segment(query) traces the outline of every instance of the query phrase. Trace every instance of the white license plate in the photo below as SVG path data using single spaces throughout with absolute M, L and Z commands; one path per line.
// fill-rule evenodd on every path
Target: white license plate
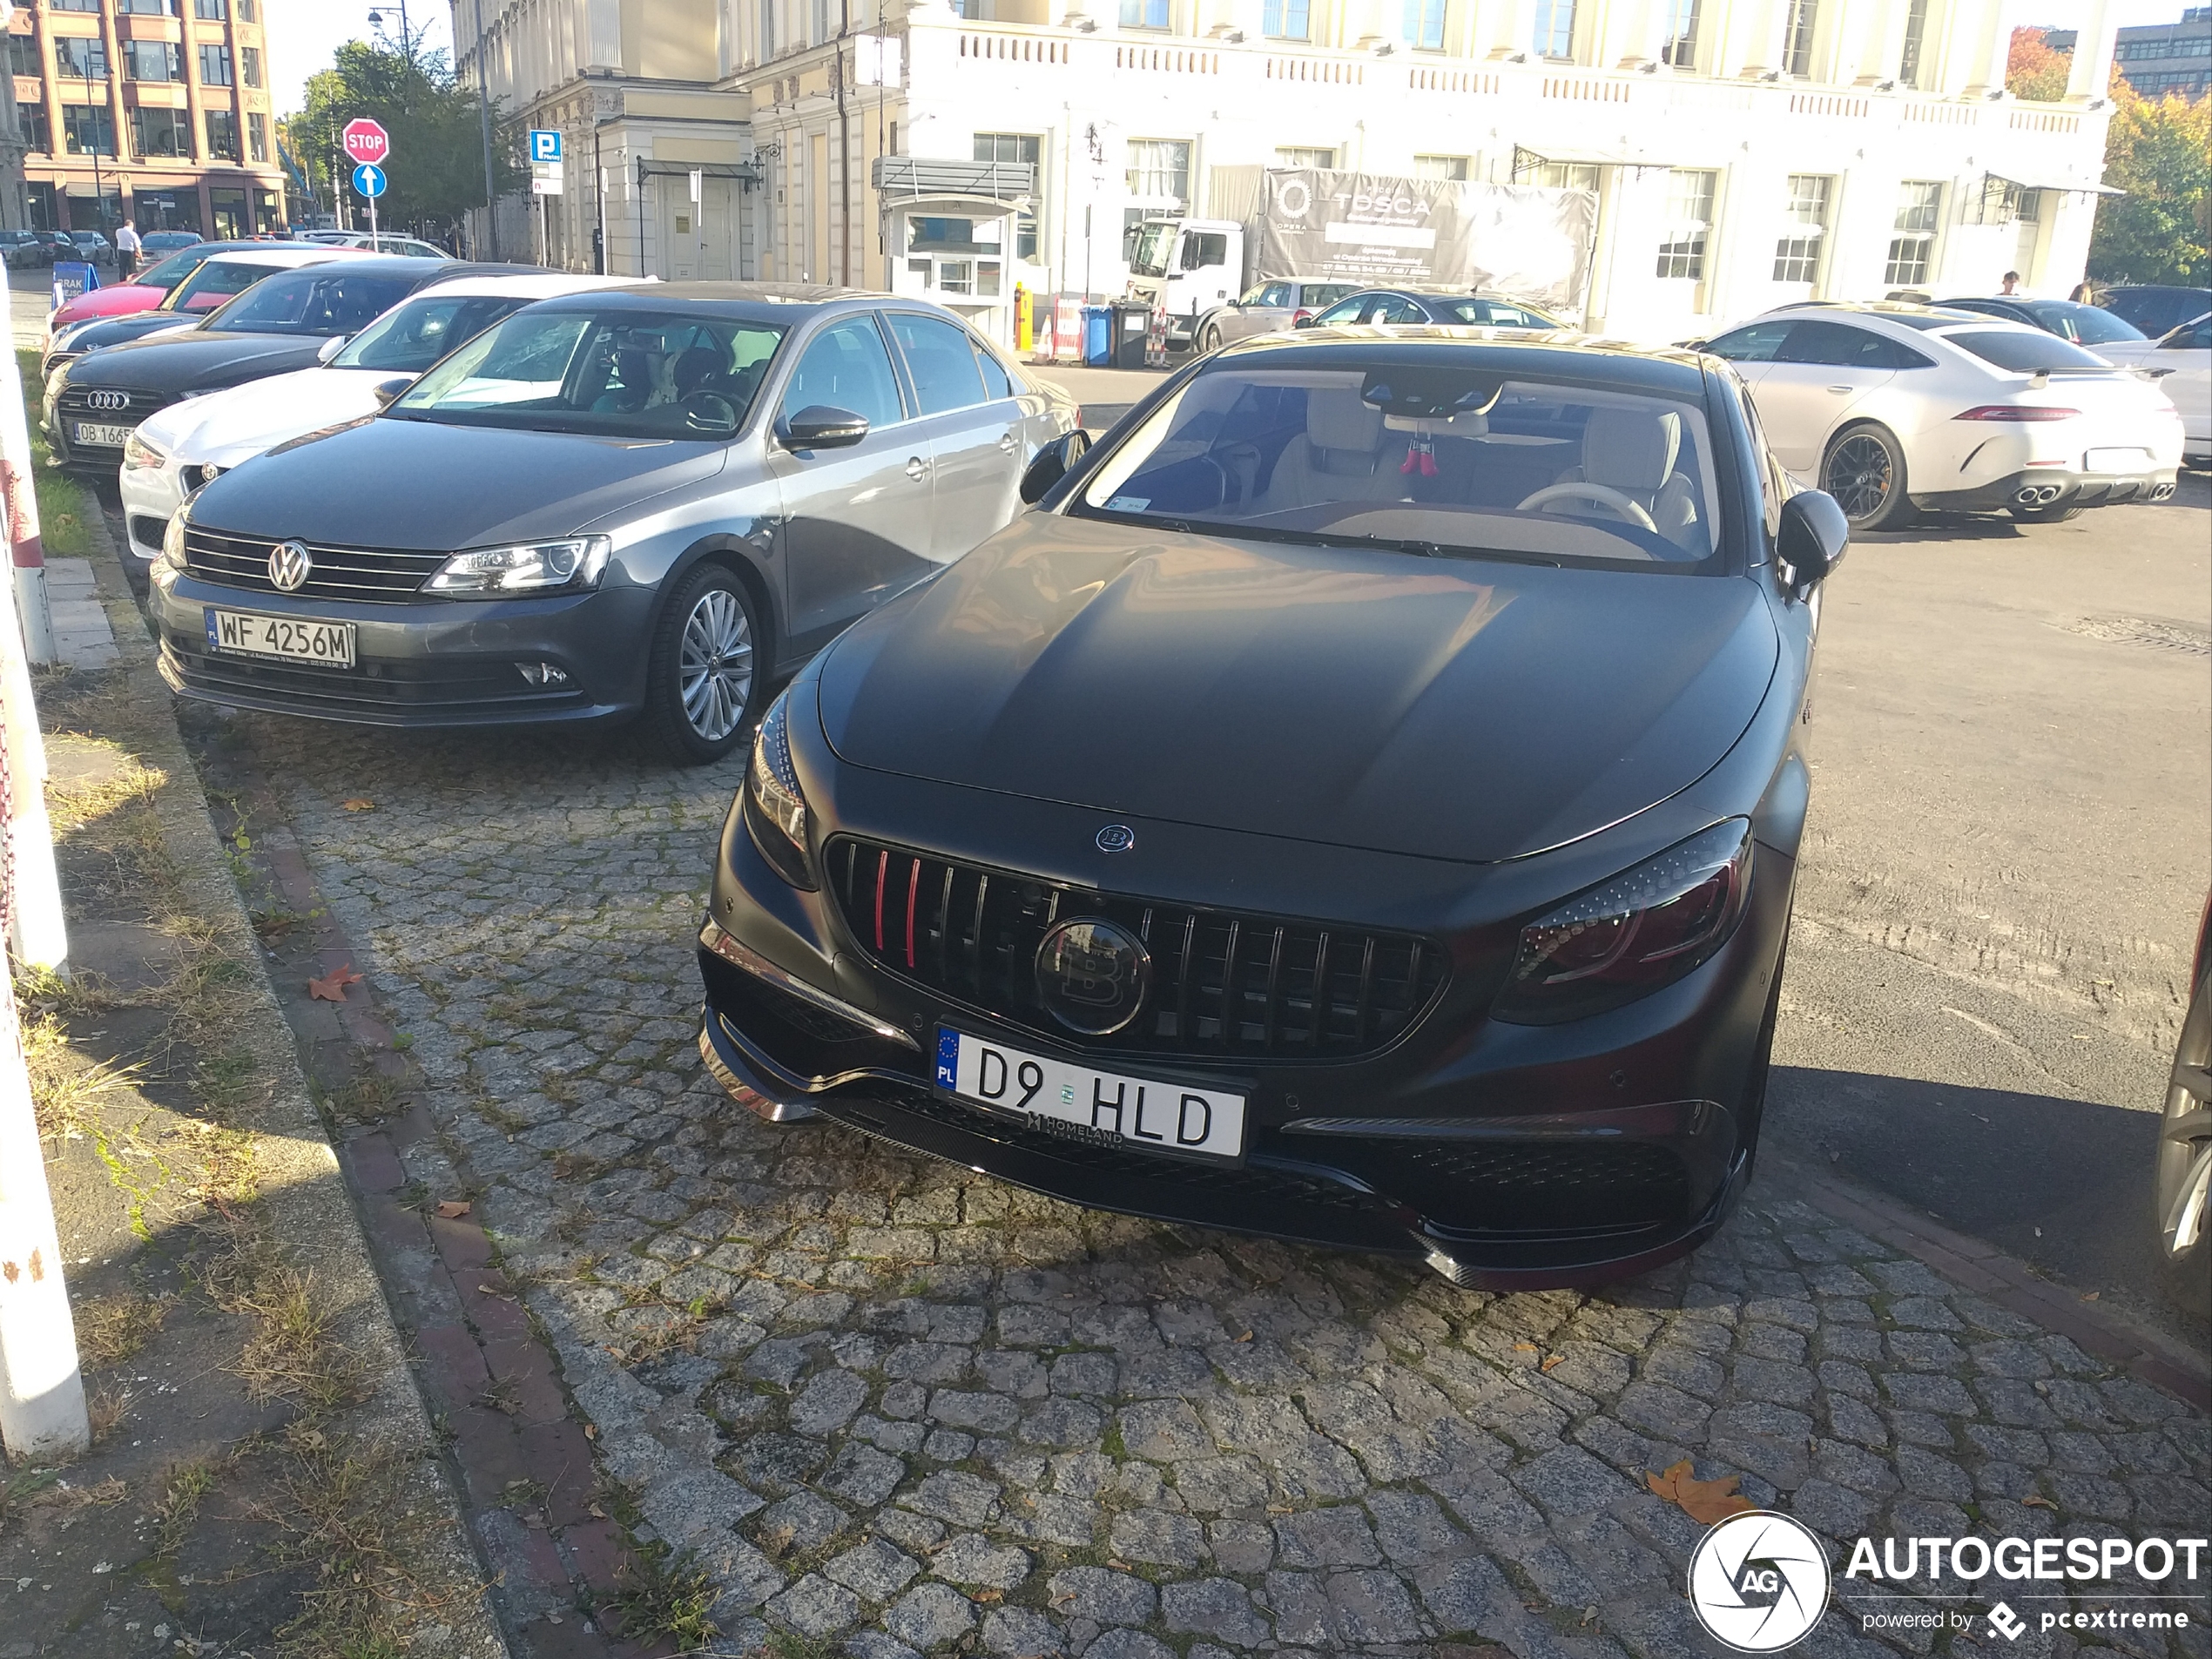
M 98 447 L 121 448 L 125 445 L 134 429 L 133 426 L 78 421 L 74 428 L 73 442 L 78 444 Z
M 2130 474 L 2147 470 L 2149 464 L 2148 451 L 2136 448 L 2093 448 L 2085 454 L 2084 472 L 2103 475 Z
M 935 1079 L 940 1088 L 965 1101 L 1041 1121 L 1041 1126 L 1101 1143 L 1232 1160 L 1243 1153 L 1244 1096 L 1108 1072 L 1013 1049 L 942 1027 L 939 1028 Z
M 354 625 L 347 624 L 266 616 L 207 607 L 205 610 L 206 637 L 211 651 L 347 668 L 354 665 Z

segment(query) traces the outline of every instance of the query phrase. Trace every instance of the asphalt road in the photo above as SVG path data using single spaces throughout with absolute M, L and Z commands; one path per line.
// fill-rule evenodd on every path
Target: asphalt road
M 2195 474 L 2171 504 L 2094 510 L 2063 526 L 1958 518 L 1857 542 L 1828 594 L 1815 713 L 1816 780 L 1777 1045 L 1770 1129 L 1780 1142 L 2203 1344 L 2205 1318 L 2156 1294 L 2149 1181 L 2156 1111 L 2186 1000 L 2188 954 L 2207 890 L 2212 797 L 2212 482 Z

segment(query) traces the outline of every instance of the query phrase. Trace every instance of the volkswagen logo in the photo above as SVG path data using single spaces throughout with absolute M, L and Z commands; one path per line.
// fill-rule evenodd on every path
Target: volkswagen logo
M 1104 826 L 1096 833 L 1095 843 L 1100 851 L 1109 854 L 1127 852 L 1134 847 L 1136 838 L 1132 830 L 1128 826 L 1116 824 Z
M 268 574 L 273 585 L 280 591 L 289 593 L 300 590 L 311 573 L 313 565 L 308 549 L 298 541 L 287 541 L 273 547 L 268 557 Z
M 1104 919 L 1078 918 L 1059 923 L 1044 935 L 1035 955 L 1035 975 L 1040 998 L 1051 1015 L 1069 1029 L 1089 1035 L 1103 1035 L 1121 1030 L 1134 1021 L 1143 1008 L 1149 988 L 1152 961 L 1143 943 L 1124 927 Z
M 87 395 L 87 405 L 91 409 L 111 412 L 125 410 L 130 407 L 131 400 L 128 393 L 108 390 L 97 390 Z

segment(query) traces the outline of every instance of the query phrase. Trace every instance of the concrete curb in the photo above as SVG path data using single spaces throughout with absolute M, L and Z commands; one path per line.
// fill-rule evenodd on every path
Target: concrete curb
M 290 1259 L 311 1274 L 337 1312 L 336 1338 L 361 1358 L 375 1386 L 371 1399 L 347 1414 L 346 1424 L 366 1442 L 408 1457 L 408 1497 L 437 1514 L 444 1522 L 423 1567 L 424 1588 L 436 1601 L 446 1638 L 434 1648 L 418 1637 L 418 1647 L 465 1659 L 506 1659 L 509 1649 L 487 1603 L 486 1579 L 441 1465 L 439 1443 L 413 1374 L 335 1155 L 314 1107 L 305 1075 L 208 808 L 200 779 L 183 745 L 168 688 L 154 668 L 154 652 L 104 518 L 92 517 L 97 589 L 112 626 L 119 663 L 109 671 L 125 674 L 132 694 L 154 711 L 144 758 L 189 787 L 158 791 L 154 804 L 165 845 L 199 912 L 213 921 L 233 960 L 254 966 L 238 995 L 246 1005 L 243 1042 L 271 1088 L 239 1125 L 252 1133 L 273 1237 Z

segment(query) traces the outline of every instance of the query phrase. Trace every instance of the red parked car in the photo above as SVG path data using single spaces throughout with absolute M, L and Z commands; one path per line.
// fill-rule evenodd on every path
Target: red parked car
M 151 310 L 158 306 L 171 289 L 214 253 L 267 246 L 268 243 L 254 240 L 200 242 L 179 249 L 137 274 L 132 281 L 94 289 L 69 302 L 48 318 L 49 336 L 73 324 L 98 318 L 126 315 Z

